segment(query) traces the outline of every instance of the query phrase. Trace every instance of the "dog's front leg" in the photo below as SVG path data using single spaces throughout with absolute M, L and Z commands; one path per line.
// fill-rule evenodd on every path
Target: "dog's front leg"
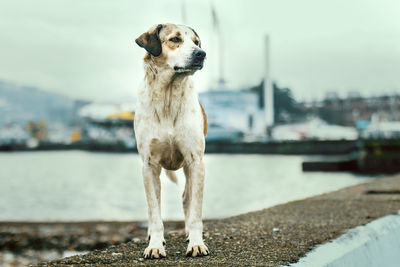
M 204 256 L 209 254 L 208 248 L 205 246 L 202 235 L 203 234 L 202 213 L 203 188 L 204 184 L 204 163 L 200 158 L 184 168 L 184 170 L 186 177 L 186 184 L 184 196 L 185 222 L 185 227 L 188 234 L 189 242 L 186 255 L 194 257 L 199 256 Z
M 162 220 L 161 215 L 160 198 L 161 193 L 160 178 L 161 167 L 152 165 L 145 162 L 143 166 L 143 175 L 147 201 L 148 205 L 148 217 L 149 221 L 148 226 L 148 236 L 150 239 L 148 247 L 144 250 L 144 258 L 159 258 L 167 256 L 164 247 L 165 242 L 164 237 L 164 229 Z

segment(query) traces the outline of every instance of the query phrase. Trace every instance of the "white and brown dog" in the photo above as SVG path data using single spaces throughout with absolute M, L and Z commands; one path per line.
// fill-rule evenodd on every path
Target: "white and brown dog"
M 136 43 L 147 51 L 144 60 L 145 77 L 144 84 L 139 92 L 134 124 L 138 150 L 143 162 L 143 176 L 148 205 L 149 222 L 148 227 L 149 244 L 144 253 L 144 258 L 157 258 L 166 257 L 163 224 L 161 216 L 160 197 L 160 172 L 163 167 L 168 177 L 176 183 L 176 177 L 173 171 L 183 168 L 186 179 L 185 189 L 183 195 L 183 206 L 185 218 L 185 228 L 189 242 L 186 255 L 194 257 L 208 255 L 209 252 L 203 241 L 202 207 L 204 175 L 205 170 L 203 160 L 207 127 L 206 117 L 203 109 L 200 104 L 190 76 L 202 68 L 206 54 L 201 48 L 200 38 L 194 30 L 187 26 L 171 24 L 159 24 L 142 34 L 136 39 Z

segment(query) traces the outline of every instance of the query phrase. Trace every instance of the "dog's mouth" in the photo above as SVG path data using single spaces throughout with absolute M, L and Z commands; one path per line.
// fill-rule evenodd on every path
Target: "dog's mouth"
M 178 66 L 174 66 L 174 70 L 178 72 L 188 72 L 200 70 L 203 68 L 203 62 L 194 62 L 188 66 L 182 67 Z

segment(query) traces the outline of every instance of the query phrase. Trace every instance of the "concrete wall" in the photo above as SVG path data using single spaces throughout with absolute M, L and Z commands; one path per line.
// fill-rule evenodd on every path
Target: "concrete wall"
M 337 239 L 322 245 L 316 248 L 310 252 L 296 264 L 290 265 L 297 267 L 312 267 L 317 266 L 342 267 L 354 267 L 358 266 L 362 267 L 375 266 L 394 267 L 400 266 L 400 214 L 395 215 L 389 215 L 376 220 L 366 225 L 357 227 L 349 231 Z

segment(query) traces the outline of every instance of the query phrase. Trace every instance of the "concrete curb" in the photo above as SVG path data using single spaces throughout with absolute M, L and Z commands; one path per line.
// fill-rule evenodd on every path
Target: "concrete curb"
M 327 266 L 331 267 L 348 266 L 359 267 L 376 266 L 383 266 L 387 267 L 394 266 L 399 266 L 398 257 L 400 250 L 400 212 L 395 215 L 388 215 L 373 221 L 363 226 L 359 226 L 348 231 L 347 233 L 332 241 L 321 245 L 311 251 L 297 263 L 290 266 L 299 267 Z

